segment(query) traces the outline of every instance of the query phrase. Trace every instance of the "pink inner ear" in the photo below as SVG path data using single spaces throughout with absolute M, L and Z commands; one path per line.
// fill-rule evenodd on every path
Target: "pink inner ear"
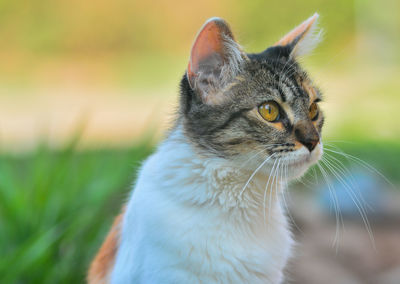
M 212 21 L 205 25 L 198 35 L 194 44 L 191 51 L 191 55 L 188 67 L 188 73 L 189 79 L 196 75 L 200 62 L 210 56 L 214 53 L 222 53 L 222 48 L 221 31 L 216 22 Z
M 301 24 L 295 28 L 274 44 L 274 46 L 279 45 L 280 45 L 284 46 L 289 44 L 295 40 L 298 36 L 302 36 L 303 37 L 309 31 L 313 24 L 319 16 L 316 12 L 314 15 L 309 18 Z

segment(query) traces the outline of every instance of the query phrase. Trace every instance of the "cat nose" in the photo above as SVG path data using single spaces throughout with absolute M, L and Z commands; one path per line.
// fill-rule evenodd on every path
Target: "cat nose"
M 313 151 L 319 142 L 319 135 L 315 128 L 312 124 L 299 123 L 299 124 L 295 126 L 294 132 L 296 139 L 308 149 L 310 153 Z
M 319 141 L 320 140 L 311 140 L 307 141 L 298 141 L 301 143 L 310 151 L 308 152 L 312 152 L 314 148 L 315 148 Z

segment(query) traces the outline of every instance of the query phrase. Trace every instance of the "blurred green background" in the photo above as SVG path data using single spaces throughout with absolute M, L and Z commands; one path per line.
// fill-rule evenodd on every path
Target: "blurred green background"
M 185 70 L 192 42 L 198 30 L 207 18 L 218 15 L 229 22 L 238 40 L 248 52 L 260 52 L 315 12 L 320 14 L 320 25 L 325 31 L 325 39 L 310 57 L 302 59 L 303 64 L 323 91 L 325 99 L 322 105 L 327 117 L 323 139 L 337 145 L 346 152 L 368 161 L 395 184 L 399 184 L 400 162 L 400 79 L 400 2 L 395 0 L 367 1 L 358 0 L 262 1 L 156 1 L 114 0 L 0 1 L 0 273 L 1 283 L 83 283 L 89 262 L 102 241 L 113 219 L 126 199 L 140 162 L 148 155 L 173 120 L 177 99 L 179 81 Z

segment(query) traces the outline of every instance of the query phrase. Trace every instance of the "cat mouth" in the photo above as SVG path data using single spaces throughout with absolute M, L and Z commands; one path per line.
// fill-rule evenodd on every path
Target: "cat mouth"
M 318 161 L 319 157 L 318 153 L 314 151 L 310 153 L 298 153 L 292 152 L 285 155 L 281 155 L 273 158 L 275 159 L 273 160 L 278 160 L 282 165 L 286 165 L 289 167 L 297 168 L 296 167 L 308 166 Z
M 321 150 L 315 150 L 311 152 L 306 154 L 304 153 L 301 154 L 296 157 L 287 157 L 286 164 L 291 167 L 312 166 L 310 165 L 314 164 L 320 159 L 321 155 Z
M 286 162 L 287 165 L 289 166 L 296 167 L 308 164 L 310 164 L 312 159 L 311 152 L 310 154 L 302 157 L 300 157 L 296 159 L 292 159 Z
M 291 155 L 282 155 L 274 157 L 267 162 L 270 166 L 271 166 L 279 164 L 283 166 L 293 167 L 297 167 L 305 165 L 311 164 L 313 159 L 311 152 L 310 154 L 305 154 L 299 155 L 295 157 Z

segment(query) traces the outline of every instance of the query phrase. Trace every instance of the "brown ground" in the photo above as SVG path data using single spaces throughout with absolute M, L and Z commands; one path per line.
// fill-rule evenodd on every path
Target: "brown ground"
M 284 283 L 304 284 L 400 284 L 400 206 L 400 195 L 388 196 L 387 211 L 376 216 L 369 217 L 375 240 L 375 250 L 360 217 L 344 218 L 345 225 L 341 232 L 337 250 L 333 244 L 336 228 L 336 224 L 333 218 L 328 217 L 311 202 L 308 197 L 294 197 L 291 210 L 297 225 L 301 230 L 295 228 L 295 233 L 298 244 L 295 255 L 287 269 L 289 279 Z

